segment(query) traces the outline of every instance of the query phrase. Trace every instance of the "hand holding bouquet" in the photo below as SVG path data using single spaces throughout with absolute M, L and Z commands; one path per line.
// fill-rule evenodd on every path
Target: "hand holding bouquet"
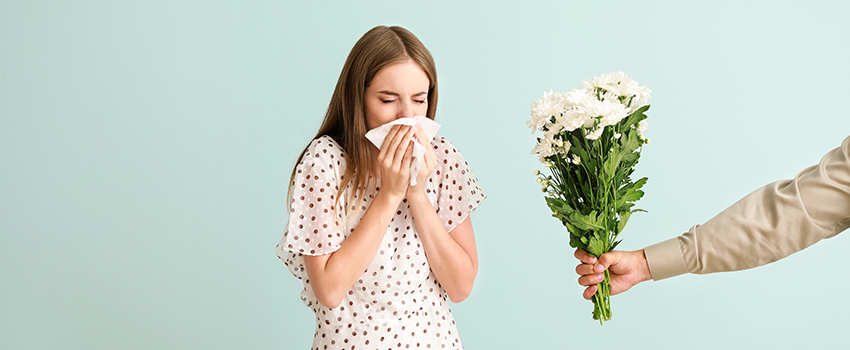
M 651 91 L 628 77 L 622 72 L 615 72 L 582 82 L 582 88 L 563 93 L 546 92 L 543 97 L 533 103 L 528 127 L 543 132 L 532 152 L 550 170 L 551 176 L 536 171 L 549 207 L 553 213 L 566 227 L 570 235 L 570 246 L 584 250 L 597 257 L 614 249 L 620 243 L 617 239 L 633 212 L 643 210 L 633 209 L 634 203 L 645 194 L 639 189 L 648 181 L 645 177 L 633 182 L 630 177 L 638 161 L 643 144 L 650 141 L 643 135 L 647 125 L 645 112 L 649 109 L 647 102 Z M 609 274 L 606 270 L 593 299 L 594 306 L 593 317 L 601 322 L 611 319 Z

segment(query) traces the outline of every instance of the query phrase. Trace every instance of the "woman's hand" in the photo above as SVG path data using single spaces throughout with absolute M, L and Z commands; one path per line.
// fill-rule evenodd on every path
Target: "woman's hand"
M 410 178 L 410 167 L 413 148 L 412 139 L 414 135 L 412 127 L 404 125 L 395 125 L 387 135 L 377 157 L 378 167 L 380 171 L 381 181 L 381 187 L 380 192 L 391 195 L 400 201 L 406 194 L 408 190 Z
M 574 256 L 583 262 L 576 267 L 576 273 L 580 276 L 578 280 L 579 284 L 587 287 L 583 294 L 583 298 L 590 300 L 597 290 L 596 284 L 603 280 L 603 273 L 607 268 L 609 271 L 611 288 L 610 295 L 615 295 L 624 292 L 638 283 L 652 279 L 643 250 L 630 252 L 618 251 L 613 251 L 603 254 L 597 259 L 584 250 L 577 249 Z
M 425 133 L 421 126 L 417 124 L 415 127 L 415 134 L 416 140 L 413 142 L 417 142 L 425 148 L 425 153 L 421 164 L 420 171 L 416 176 L 417 185 L 409 187 L 406 194 L 408 198 L 412 195 L 424 194 L 425 185 L 431 173 L 437 164 L 436 155 L 433 148 L 429 142 L 430 140 Z

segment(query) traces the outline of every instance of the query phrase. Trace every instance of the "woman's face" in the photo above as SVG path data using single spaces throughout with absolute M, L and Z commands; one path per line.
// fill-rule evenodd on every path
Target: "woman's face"
M 417 115 L 426 115 L 428 107 L 428 91 L 430 82 L 425 72 L 412 60 L 408 60 L 392 64 L 383 68 L 376 74 L 366 92 L 365 100 L 366 112 L 366 125 L 369 130 L 399 118 L 410 117 Z

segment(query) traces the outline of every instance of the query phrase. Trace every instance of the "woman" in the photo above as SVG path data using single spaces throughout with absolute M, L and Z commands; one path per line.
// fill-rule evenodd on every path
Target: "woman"
M 370 30 L 355 44 L 344 65 L 322 125 L 315 138 L 302 153 L 293 171 L 289 197 L 289 223 L 276 253 L 304 285 L 302 300 L 318 317 L 313 349 L 425 349 L 462 348 L 446 298 L 459 303 L 470 294 L 479 265 L 470 215 L 485 197 L 474 175 L 458 151 L 444 138 L 437 136 L 427 148 L 418 174 L 409 174 L 413 143 L 428 139 L 421 127 L 394 125 L 379 150 L 364 137 L 367 131 L 397 119 L 423 115 L 433 120 L 437 102 L 436 70 L 430 53 L 412 33 L 400 27 L 379 26 Z M 410 186 L 411 175 L 416 177 L 416 185 Z

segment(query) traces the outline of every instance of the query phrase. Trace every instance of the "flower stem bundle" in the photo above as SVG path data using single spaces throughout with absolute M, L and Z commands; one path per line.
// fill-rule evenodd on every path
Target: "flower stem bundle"
M 633 213 L 642 209 L 633 209 L 634 203 L 643 196 L 642 186 L 648 181 L 646 177 L 633 181 L 631 177 L 643 146 L 649 139 L 645 137 L 647 103 L 650 91 L 619 71 L 582 82 L 583 87 L 566 93 L 553 93 L 551 90 L 533 104 L 528 125 L 535 131 L 543 132 L 532 152 L 550 171 L 549 176 L 536 171 L 549 208 L 568 230 L 572 247 L 583 249 L 596 258 L 614 249 L 622 241 L 617 239 Z M 593 318 L 601 322 L 611 320 L 610 293 L 610 276 L 607 269 L 592 300 L 594 304 Z

